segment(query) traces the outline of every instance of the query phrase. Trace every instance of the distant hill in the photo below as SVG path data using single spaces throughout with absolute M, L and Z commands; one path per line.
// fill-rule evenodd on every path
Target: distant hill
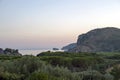
M 79 36 L 78 38 L 76 47 L 72 48 L 67 51 L 72 52 L 120 52 L 120 29 L 112 27 L 108 27 L 104 28 L 101 28 L 92 30 L 84 34 L 80 35 Z

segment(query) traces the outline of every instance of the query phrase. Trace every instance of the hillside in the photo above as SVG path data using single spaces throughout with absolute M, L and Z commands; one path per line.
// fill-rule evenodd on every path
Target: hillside
M 105 28 L 95 29 L 88 32 L 84 34 L 80 35 L 79 36 L 77 42 L 77 46 L 73 48 L 68 50 L 70 52 L 119 52 L 120 50 L 120 29 L 112 27 L 107 27 Z

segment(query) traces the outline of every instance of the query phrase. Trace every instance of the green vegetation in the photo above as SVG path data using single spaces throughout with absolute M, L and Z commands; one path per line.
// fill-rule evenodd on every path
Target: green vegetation
M 77 53 L 59 52 L 53 52 L 47 51 L 49 52 L 44 52 L 39 54 L 36 56 L 16 56 L 0 55 L 0 80 L 118 80 L 120 79 L 119 74 L 120 76 L 120 69 L 119 65 L 120 61 L 120 57 L 119 53 L 114 54 L 114 52 L 112 55 L 108 53 L 104 54 L 106 53 Z

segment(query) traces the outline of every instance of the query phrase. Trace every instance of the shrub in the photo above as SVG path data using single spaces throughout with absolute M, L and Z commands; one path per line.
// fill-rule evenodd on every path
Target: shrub
M 31 74 L 27 80 L 49 80 L 48 77 L 48 75 L 44 73 L 36 72 L 35 72 Z

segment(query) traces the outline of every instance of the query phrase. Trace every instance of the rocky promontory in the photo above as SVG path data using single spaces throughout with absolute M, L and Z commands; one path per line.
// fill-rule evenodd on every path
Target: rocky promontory
M 69 49 L 68 52 L 120 52 L 120 29 L 112 27 L 107 27 L 105 28 L 100 28 L 92 30 L 84 34 L 80 35 L 79 36 L 78 38 L 76 47 Z

